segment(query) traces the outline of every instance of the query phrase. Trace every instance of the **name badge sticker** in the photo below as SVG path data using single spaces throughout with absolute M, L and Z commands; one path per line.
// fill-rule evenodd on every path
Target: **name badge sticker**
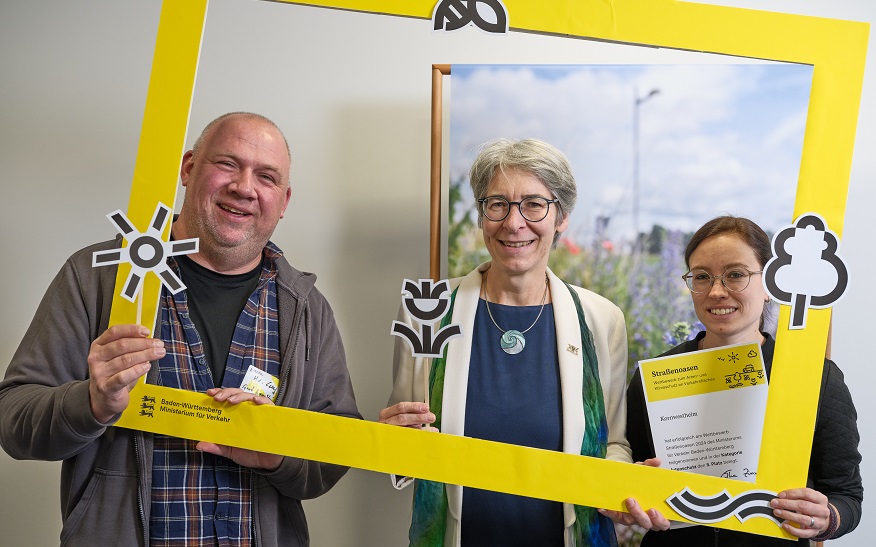
M 279 379 L 262 370 L 250 365 L 244 378 L 240 386 L 243 390 L 257 395 L 266 396 L 275 402 L 278 389 Z

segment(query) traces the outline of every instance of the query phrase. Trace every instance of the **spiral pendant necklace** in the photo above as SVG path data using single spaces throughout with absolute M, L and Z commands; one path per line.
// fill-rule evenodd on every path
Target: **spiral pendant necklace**
M 486 287 L 487 272 L 484 272 L 483 286 L 487 311 L 492 322 L 502 333 L 500 344 L 501 349 L 507 354 L 514 355 L 522 352 L 525 346 L 525 339 L 524 334 L 533 328 L 538 321 L 544 309 L 549 287 L 547 273 L 545 276 L 545 288 L 541 305 L 538 315 L 530 326 L 522 331 L 512 329 L 506 330 L 501 328 L 497 323 L 492 315 L 489 304 L 489 298 Z

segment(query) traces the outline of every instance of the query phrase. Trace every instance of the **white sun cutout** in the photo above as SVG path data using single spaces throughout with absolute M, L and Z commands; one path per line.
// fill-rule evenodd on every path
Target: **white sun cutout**
M 129 245 L 123 248 L 94 252 L 92 267 L 111 265 L 127 262 L 131 265 L 131 270 L 123 286 L 120 296 L 134 303 L 141 288 L 144 277 L 150 271 L 156 274 L 166 288 L 175 294 L 185 289 L 185 285 L 166 264 L 167 257 L 194 253 L 198 252 L 199 242 L 197 238 L 165 242 L 161 240 L 161 235 L 171 217 L 171 209 L 159 201 L 149 226 L 145 232 L 139 232 L 121 210 L 116 210 L 106 216 Z

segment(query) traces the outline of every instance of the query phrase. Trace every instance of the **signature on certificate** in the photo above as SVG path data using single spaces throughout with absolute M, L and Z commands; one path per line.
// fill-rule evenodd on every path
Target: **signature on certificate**
M 723 478 L 729 478 L 731 479 L 738 478 L 738 475 L 734 474 L 732 471 L 728 469 L 720 475 Z M 757 472 L 756 470 L 750 470 L 747 468 L 743 468 L 742 475 L 747 478 L 748 477 L 756 476 Z

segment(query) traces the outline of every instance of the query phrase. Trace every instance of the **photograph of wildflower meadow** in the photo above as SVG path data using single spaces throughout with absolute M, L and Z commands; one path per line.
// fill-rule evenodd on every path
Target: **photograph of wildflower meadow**
M 463 276 L 488 258 L 477 223 L 477 212 L 468 179 L 468 170 L 480 144 L 494 138 L 537 138 L 554 144 L 569 157 L 578 188 L 578 200 L 568 228 L 551 254 L 550 268 L 562 279 L 607 297 L 624 311 L 628 332 L 629 376 L 639 360 L 654 357 L 700 331 L 682 275 L 687 272 L 682 253 L 694 230 L 712 217 L 727 213 L 751 218 L 770 234 L 791 223 L 811 86 L 812 66 L 783 63 L 699 65 L 453 65 L 449 85 L 449 166 L 448 277 Z M 618 527 L 620 545 L 639 545 L 640 530 Z

